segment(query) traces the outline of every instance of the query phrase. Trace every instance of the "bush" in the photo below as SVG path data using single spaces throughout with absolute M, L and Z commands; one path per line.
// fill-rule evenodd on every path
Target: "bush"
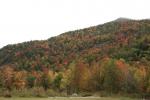
M 105 91 L 100 91 L 98 94 L 98 96 L 103 97 L 107 97 L 111 95 L 111 94 Z
M 54 97 L 55 96 L 59 96 L 60 94 L 52 89 L 48 89 L 46 92 L 47 96 Z
M 20 97 L 32 97 L 33 95 L 33 93 L 31 89 L 20 89 L 22 90 L 13 89 L 11 92 L 13 96 Z
M 0 97 L 3 96 L 3 90 L 4 89 L 0 88 Z
M 67 97 L 68 96 L 66 92 L 61 92 L 60 95 L 62 97 Z
M 93 94 L 89 92 L 82 92 L 79 94 L 83 97 L 86 97 L 94 95 Z
M 6 97 L 12 97 L 11 92 L 7 90 L 3 92 L 3 96 Z
M 46 93 L 43 87 L 34 87 L 33 90 L 33 96 L 38 97 L 46 97 Z
M 44 87 L 33 87 L 35 88 L 27 89 L 20 89 L 22 90 L 13 89 L 11 92 L 12 95 L 18 97 L 46 97 L 46 93 L 44 89 L 42 88 Z

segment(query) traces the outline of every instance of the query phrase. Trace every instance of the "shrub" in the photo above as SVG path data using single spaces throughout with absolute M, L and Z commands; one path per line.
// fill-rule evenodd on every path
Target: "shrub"
M 55 96 L 59 96 L 59 93 L 58 93 L 52 89 L 48 89 L 46 92 L 47 96 L 54 97 Z
M 30 89 L 20 89 L 22 90 L 13 89 L 11 92 L 13 96 L 20 97 L 32 97 L 33 95 L 33 91 Z
M 83 97 L 93 96 L 92 95 L 92 93 L 88 92 L 82 92 L 79 94 Z
M 12 97 L 11 92 L 7 90 L 6 89 L 3 93 L 3 96 L 6 97 Z
M 60 95 L 62 97 L 67 97 L 67 95 L 68 97 L 67 92 L 61 92 Z
M 34 87 L 33 90 L 33 96 L 38 97 L 46 97 L 46 93 L 43 87 Z

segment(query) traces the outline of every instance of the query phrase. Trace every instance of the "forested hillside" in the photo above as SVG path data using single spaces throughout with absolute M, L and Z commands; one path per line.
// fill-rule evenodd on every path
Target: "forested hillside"
M 45 93 L 50 90 L 51 90 L 61 93 L 66 93 L 69 95 L 74 93 L 87 92 L 91 92 L 93 93 L 97 91 L 101 92 L 112 93 L 119 94 L 117 93 L 128 94 L 138 94 L 143 96 L 149 96 L 150 92 L 150 20 L 137 20 L 119 19 L 114 21 L 100 25 L 78 30 L 67 32 L 55 37 L 49 38 L 48 40 L 40 41 L 33 41 L 21 43 L 20 44 L 8 45 L 0 50 L 0 87 L 2 91 L 9 91 L 10 93 L 15 90 L 18 91 L 22 91 L 30 89 L 37 91 L 42 91 Z

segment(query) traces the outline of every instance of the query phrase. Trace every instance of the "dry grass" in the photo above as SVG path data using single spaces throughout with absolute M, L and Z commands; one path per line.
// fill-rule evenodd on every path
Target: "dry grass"
M 134 99 L 122 97 L 55 97 L 41 98 L 18 98 L 20 97 L 16 98 L 18 97 L 8 98 L 2 98 L 1 96 L 0 100 L 137 100 L 139 99 Z

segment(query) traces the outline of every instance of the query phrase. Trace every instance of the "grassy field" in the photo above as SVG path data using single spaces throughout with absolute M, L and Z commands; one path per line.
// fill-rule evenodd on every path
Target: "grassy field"
M 42 98 L 16 98 L 18 97 L 14 98 L 4 98 L 0 97 L 0 100 L 137 100 L 139 99 L 135 99 L 120 97 L 56 97 Z

